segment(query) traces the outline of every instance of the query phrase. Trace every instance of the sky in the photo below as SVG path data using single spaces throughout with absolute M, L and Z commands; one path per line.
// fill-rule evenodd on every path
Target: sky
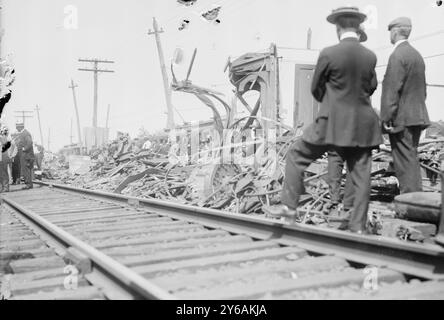
M 148 35 L 154 16 L 164 31 L 160 35 L 170 81 L 169 67 L 176 49 L 180 48 L 184 51 L 183 61 L 175 67 L 176 77 L 183 80 L 193 51 L 197 47 L 197 55 L 190 78 L 194 84 L 223 92 L 227 102 L 232 100 L 232 87 L 223 69 L 229 56 L 233 59 L 245 53 L 268 50 L 271 43 L 276 43 L 281 61 L 282 102 L 289 115 L 293 113 L 294 64 L 316 64 L 317 52 L 287 49 L 305 47 L 308 27 L 312 29 L 312 48 L 319 49 L 337 43 L 335 28 L 325 20 L 331 10 L 343 5 L 353 5 L 370 14 L 367 29 L 369 40 L 365 45 L 378 55 L 378 79 L 382 81 L 387 61 L 392 50 L 386 25 L 397 16 L 408 16 L 413 20 L 412 44 L 426 57 L 444 53 L 444 6 L 437 7 L 434 0 L 236 0 L 198 0 L 193 7 L 185 7 L 172 0 L 3 0 L 2 26 L 5 30 L 1 51 L 3 56 L 9 55 L 16 69 L 17 78 L 13 88 L 13 97 L 7 106 L 3 121 L 14 127 L 18 110 L 34 111 L 39 105 L 44 145 L 54 151 L 70 143 L 71 135 L 73 142 L 77 142 L 76 120 L 70 83 L 72 78 L 76 84 L 81 127 L 91 126 L 93 109 L 93 75 L 89 72 L 80 72 L 77 68 L 90 68 L 91 64 L 78 62 L 78 58 L 96 58 L 115 61 L 115 64 L 104 64 L 99 66 L 116 72 L 99 74 L 98 126 L 105 126 L 108 104 L 110 108 L 109 125 L 113 139 L 117 130 L 136 135 L 141 127 L 153 133 L 166 127 L 166 105 L 158 54 L 154 36 Z M 192 95 L 173 92 L 176 124 L 211 119 L 212 112 Z M 432 120 L 444 119 L 444 88 L 429 88 L 427 104 Z M 444 85 L 444 55 L 426 59 L 427 83 Z M 200 17 L 200 13 L 217 5 L 221 5 L 220 24 L 209 23 Z M 25 120 L 36 142 L 40 142 L 37 114 L 32 112 L 33 117 Z M 179 23 L 183 19 L 191 20 L 186 30 L 178 31 Z M 374 106 L 378 109 L 380 89 L 374 95 Z

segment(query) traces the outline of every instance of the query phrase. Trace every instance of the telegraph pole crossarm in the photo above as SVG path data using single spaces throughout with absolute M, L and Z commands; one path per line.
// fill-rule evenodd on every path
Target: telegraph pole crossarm
M 95 141 L 93 145 L 97 146 L 97 126 L 98 128 L 97 122 L 98 116 L 97 118 L 98 108 L 98 73 L 114 73 L 114 70 L 99 69 L 99 63 L 106 63 L 110 64 L 114 63 L 114 61 L 98 59 L 78 59 L 79 62 L 86 62 L 93 63 L 93 68 L 79 68 L 78 71 L 93 72 L 94 76 L 94 92 L 93 115 L 93 124 Z
M 18 115 L 14 116 L 17 118 L 21 118 L 22 120 L 23 125 L 25 125 L 25 122 L 27 118 L 33 118 L 33 116 L 28 114 L 33 114 L 33 111 L 19 110 L 21 111 L 15 111 L 15 113 L 20 114 L 22 115 Z

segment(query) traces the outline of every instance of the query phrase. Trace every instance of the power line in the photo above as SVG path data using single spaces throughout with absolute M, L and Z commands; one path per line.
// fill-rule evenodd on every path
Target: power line
M 432 37 L 437 35 L 444 34 L 444 30 L 440 30 L 435 32 L 426 34 L 416 37 L 409 39 L 409 42 L 413 42 L 421 40 Z M 392 45 L 385 45 L 373 49 L 373 51 L 377 51 L 382 50 L 389 49 L 393 47 Z
M 431 59 L 432 58 L 444 56 L 444 53 L 440 53 L 440 54 L 433 55 L 424 57 L 424 59 Z
M 444 88 L 444 85 L 436 84 L 427 84 L 428 87 L 443 88 Z
M 426 56 L 422 58 L 425 60 L 426 60 L 438 57 L 444 56 L 444 53 L 439 53 L 441 54 L 430 55 L 432 56 Z M 375 67 L 378 68 L 388 66 L 388 64 L 383 64 L 385 65 L 379 65 Z
M 320 52 L 321 50 L 319 49 L 310 49 L 304 48 L 288 47 L 282 47 L 278 46 L 277 49 L 286 50 L 304 51 L 306 51 Z
M 14 117 L 18 118 L 21 118 L 22 120 L 23 125 L 25 125 L 25 122 L 27 118 L 33 118 L 33 115 L 29 115 L 29 114 L 33 114 L 33 111 L 19 110 L 21 111 L 15 111 L 15 113 L 20 114 L 22 115 L 17 115 Z

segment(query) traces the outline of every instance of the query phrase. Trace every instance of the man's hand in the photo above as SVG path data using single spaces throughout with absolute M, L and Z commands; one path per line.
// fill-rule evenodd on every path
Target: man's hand
M 394 132 L 394 128 L 392 124 L 390 123 L 384 122 L 382 124 L 383 126 L 383 130 L 388 133 L 392 133 Z

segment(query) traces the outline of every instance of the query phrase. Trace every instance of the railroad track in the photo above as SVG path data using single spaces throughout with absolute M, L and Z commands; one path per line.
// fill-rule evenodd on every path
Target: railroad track
M 133 198 L 115 194 L 86 190 L 40 182 L 40 186 L 30 191 L 20 191 L 2 195 L 1 217 L 18 221 L 12 227 L 7 223 L 2 222 L 0 232 L 8 231 L 9 238 L 0 236 L 0 251 L 14 251 L 16 259 L 10 258 L 2 286 L 10 299 L 31 298 L 177 299 L 444 299 L 444 249 L 431 244 L 412 244 L 393 239 L 356 235 L 339 231 L 308 226 L 288 225 L 268 220 L 168 202 Z M 67 269 L 76 270 L 78 289 L 66 288 Z M 42 257 L 33 245 L 36 235 L 44 244 L 49 256 Z

